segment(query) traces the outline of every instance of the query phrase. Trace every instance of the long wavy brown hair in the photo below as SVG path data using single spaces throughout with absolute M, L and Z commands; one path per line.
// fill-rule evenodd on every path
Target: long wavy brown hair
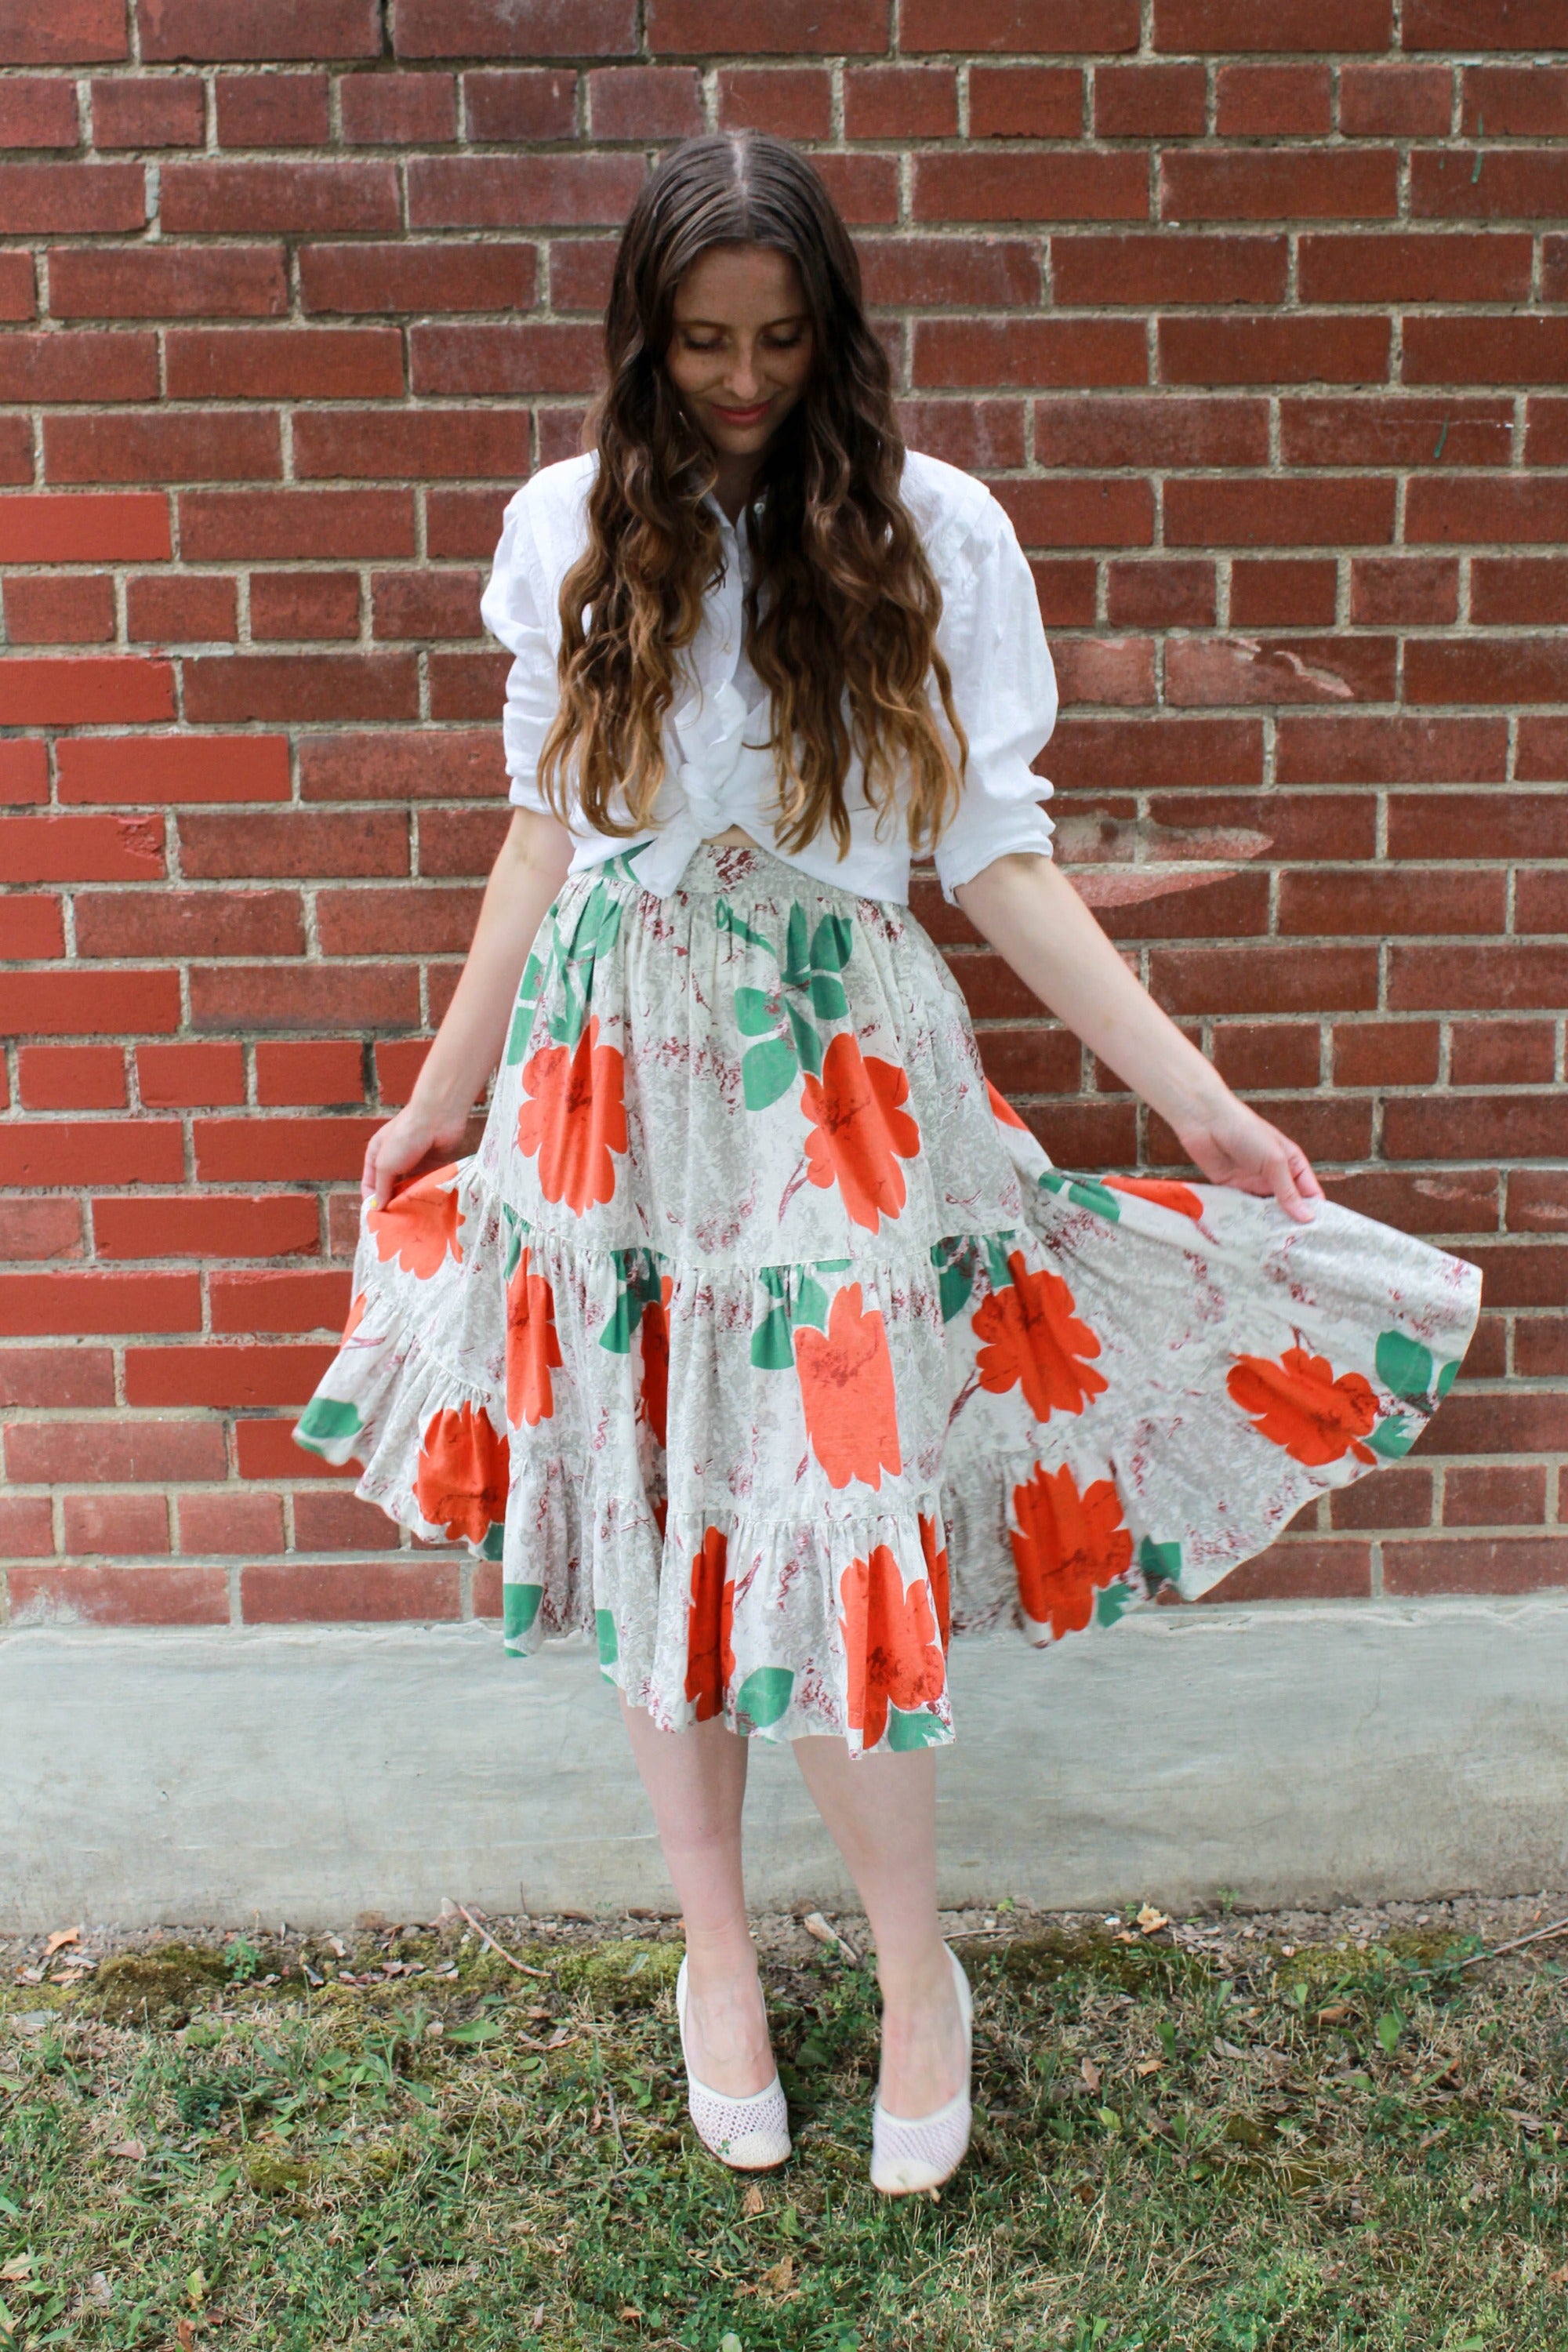
M 570 762 L 587 825 L 617 838 L 647 829 L 666 770 L 662 730 L 679 682 L 679 657 L 699 631 L 706 592 L 723 568 L 722 538 L 707 496 L 718 478 L 713 450 L 688 415 L 667 370 L 678 285 L 700 256 L 718 245 L 758 244 L 789 255 L 798 269 L 814 331 L 814 361 L 805 391 L 762 456 L 745 517 L 753 562 L 744 616 L 746 654 L 771 698 L 779 844 L 796 853 L 829 825 L 841 859 L 851 841 L 844 789 L 851 757 L 859 758 L 879 835 L 900 775 L 908 775 L 907 831 L 914 851 L 935 842 L 956 803 L 968 749 L 936 636 L 942 596 L 899 488 L 904 455 L 887 357 L 866 316 L 857 253 L 824 184 L 805 159 L 781 140 L 750 132 L 694 138 L 673 150 L 644 184 L 621 236 L 605 325 L 608 381 L 591 411 L 586 433 L 600 459 L 588 499 L 588 545 L 562 583 L 561 704 L 540 756 L 539 782 L 554 814 L 567 820 Z M 929 695 L 932 678 L 960 755 L 956 771 Z

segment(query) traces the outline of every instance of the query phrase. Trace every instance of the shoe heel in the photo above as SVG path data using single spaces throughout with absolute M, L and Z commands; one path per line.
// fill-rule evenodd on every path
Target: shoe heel
M 784 2095 L 777 2073 L 762 2092 L 741 2099 L 715 2091 L 700 2083 L 691 2072 L 686 2045 L 687 1963 L 684 1956 L 676 1979 L 676 2003 L 683 2062 L 686 2065 L 689 2113 L 701 2143 L 727 2167 L 741 2171 L 768 2170 L 786 2161 L 792 2151 Z

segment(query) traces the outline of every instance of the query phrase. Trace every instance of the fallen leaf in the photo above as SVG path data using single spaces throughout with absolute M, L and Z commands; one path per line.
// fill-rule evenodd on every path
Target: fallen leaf
M 1215 2054 L 1229 2059 L 1240 2059 L 1246 2055 L 1245 2051 L 1239 2046 L 1223 2037 L 1216 2036 L 1212 2045 Z
M 1080 2063 L 1080 2074 L 1087 2089 L 1092 2094 L 1099 2094 L 1101 2079 L 1101 2069 L 1091 2060 L 1086 2056 Z
M 26 2279 L 31 2273 L 33 2260 L 31 2253 L 25 2252 L 13 2258 L 0 2268 L 0 2281 L 14 2283 Z
M 1134 2071 L 1140 2077 L 1146 2077 L 1160 2070 L 1163 2062 L 1157 2058 L 1149 2058 L 1136 2063 Z
M 753 2218 L 764 2211 L 765 2202 L 762 2189 L 753 2182 L 746 2189 L 743 2200 L 743 2210 L 748 2217 Z
M 851 1965 L 858 1965 L 858 1957 L 853 1946 L 835 1930 L 820 1912 L 812 1912 L 805 1916 L 801 1923 L 805 1928 L 815 1939 L 841 1952 Z
M 189 2317 L 182 2316 L 177 2323 L 177 2338 L 182 2352 L 194 2352 L 195 2338 L 194 2326 Z
M 1351 2013 L 1349 2004 L 1334 2003 L 1321 2009 L 1317 2013 L 1316 2021 L 1320 2024 L 1336 2024 L 1344 2021 Z
M 110 2155 L 132 2160 L 140 2160 L 146 2156 L 146 2146 L 138 2139 L 133 2138 L 111 2145 L 109 2150 Z
M 47 1938 L 43 1957 L 46 1961 L 57 1951 L 68 1946 L 79 1942 L 81 1930 L 79 1926 L 71 1928 L 54 1931 Z
M 618 2317 L 624 2322 L 640 2324 L 644 2316 L 643 2313 L 637 2307 L 628 2305 L 620 2308 Z
M 763 2273 L 763 2282 L 773 2293 L 782 2294 L 787 2291 L 793 2283 L 795 2268 L 795 2257 L 787 2252 L 778 2263 Z
M 1146 1903 L 1137 1915 L 1137 1926 L 1147 1934 L 1152 1934 L 1170 1926 L 1170 1917 Z

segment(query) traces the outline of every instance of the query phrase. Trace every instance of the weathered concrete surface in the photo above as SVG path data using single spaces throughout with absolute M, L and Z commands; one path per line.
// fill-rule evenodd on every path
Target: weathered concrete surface
M 553 1648 L 523 1664 L 506 1659 L 491 1629 L 442 1626 L 135 1633 L 39 1628 L 0 1637 L 0 1931 L 31 1931 L 70 1921 L 339 1924 L 369 1908 L 400 1918 L 431 1916 L 445 1894 L 496 1910 L 611 1907 L 668 1899 L 668 1887 L 610 1689 L 583 1650 Z M 1228 1886 L 1257 1904 L 1424 1896 L 1463 1887 L 1501 1895 L 1568 1883 L 1568 1598 L 1153 1611 L 1044 1657 L 1009 1636 L 958 1645 L 952 1664 L 960 1740 L 941 1764 L 944 1899 L 954 1903 L 1014 1895 L 1070 1908 L 1152 1897 L 1184 1906 Z M 748 1817 L 751 1891 L 757 1904 L 845 1900 L 848 1888 L 787 1754 L 755 1742 Z

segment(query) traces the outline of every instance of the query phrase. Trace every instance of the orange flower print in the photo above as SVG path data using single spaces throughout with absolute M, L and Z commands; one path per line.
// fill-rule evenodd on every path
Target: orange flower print
M 627 1149 L 627 1123 L 623 1096 L 624 1056 L 616 1047 L 597 1045 L 598 1018 L 590 1017 L 574 1049 L 556 1045 L 541 1049 L 525 1063 L 521 1078 L 530 1097 L 521 1109 L 518 1125 L 519 1147 L 527 1155 L 539 1154 L 539 1178 L 545 1198 L 553 1203 L 564 1200 L 576 1214 L 612 1199 L 616 1177 L 612 1154 Z
M 492 1524 L 503 1519 L 510 1478 L 510 1454 L 506 1439 L 497 1434 L 484 1408 L 468 1404 L 436 1412 L 426 1427 L 414 1482 L 414 1496 L 426 1521 L 440 1527 L 452 1542 L 466 1537 L 477 1544 L 482 1542 Z
M 694 1705 L 697 1721 L 708 1721 L 721 1712 L 726 1692 L 736 1669 L 731 1643 L 734 1581 L 727 1577 L 727 1536 L 710 1525 L 704 1532 L 701 1550 L 692 1559 L 685 1696 Z
M 808 1438 L 833 1487 L 841 1488 L 856 1478 L 879 1489 L 883 1469 L 896 1475 L 902 1469 L 892 1368 L 883 1318 L 879 1309 L 863 1311 L 860 1285 L 841 1286 L 833 1299 L 826 1335 L 806 1324 L 796 1330 L 796 1368 Z
M 346 1344 L 354 1336 L 363 1318 L 368 1301 L 368 1293 L 362 1291 L 353 1297 L 342 1336 L 342 1344 Z
M 1080 1495 L 1070 1467 L 1053 1472 L 1037 1463 L 1026 1482 L 1014 1488 L 1013 1503 L 1019 1528 L 1011 1536 L 1021 1604 L 1035 1623 L 1048 1624 L 1054 1639 L 1089 1626 L 1096 1590 L 1112 1582 L 1131 1563 L 1133 1541 L 1124 1524 L 1117 1488 L 1110 1479 L 1094 1480 Z
M 972 1328 L 983 1344 L 976 1353 L 976 1367 L 983 1390 L 1001 1394 L 1019 1383 L 1034 1417 L 1044 1422 L 1055 1409 L 1078 1414 L 1089 1400 L 1106 1390 L 1107 1380 L 1085 1360 L 1100 1353 L 1100 1342 L 1094 1331 L 1076 1316 L 1073 1296 L 1065 1280 L 1048 1269 L 1028 1272 L 1022 1251 L 1008 1255 L 1012 1284 L 994 1290 L 973 1314 Z
M 449 1254 L 459 1262 L 463 1255 L 456 1236 L 461 1220 L 458 1192 L 448 1181 L 458 1173 L 455 1163 L 426 1174 L 395 1194 L 384 1209 L 372 1208 L 367 1213 L 366 1225 L 375 1238 L 379 1262 L 395 1259 L 402 1270 L 426 1280 L 437 1272 Z
M 1335 1380 L 1330 1360 L 1292 1346 L 1277 1360 L 1243 1354 L 1227 1373 L 1227 1390 L 1234 1402 L 1252 1417 L 1258 1433 L 1306 1466 L 1319 1466 L 1341 1460 L 1348 1451 L 1358 1463 L 1374 1464 L 1379 1456 L 1358 1441 L 1372 1431 L 1379 1413 L 1373 1390 L 1361 1374 L 1348 1371 Z
M 1001 1093 L 988 1077 L 985 1081 L 989 1101 L 994 1116 L 999 1122 L 1029 1132 L 1026 1122 Z
M 534 1426 L 553 1413 L 552 1370 L 562 1366 L 563 1359 L 554 1320 L 552 1292 L 548 1278 L 531 1270 L 531 1250 L 525 1246 L 507 1291 L 506 1372 L 508 1424 Z
M 949 1647 L 951 1630 L 950 1580 L 948 1553 L 945 1545 L 938 1545 L 938 1525 L 935 1518 L 918 1514 L 918 1525 L 942 1648 L 945 1654 Z
M 808 1177 L 817 1187 L 828 1188 L 837 1181 L 850 1218 L 875 1233 L 880 1213 L 896 1219 L 904 1204 L 907 1188 L 897 1160 L 916 1157 L 920 1149 L 919 1129 L 913 1116 L 900 1108 L 910 1093 L 907 1075 L 900 1066 L 875 1057 L 864 1057 L 851 1032 L 839 1032 L 827 1045 L 821 1078 L 805 1075 L 800 1108 L 810 1125 L 805 1146 Z
M 668 1306 L 673 1287 L 672 1278 L 662 1275 L 660 1300 L 645 1303 L 640 1321 L 642 1373 L 640 1397 L 641 1408 L 659 1448 L 667 1444 L 667 1421 L 669 1340 Z
M 877 1545 L 867 1559 L 854 1558 L 841 1577 L 842 1629 L 847 1653 L 848 1723 L 860 1731 L 864 1748 L 874 1748 L 886 1731 L 889 1703 L 906 1713 L 931 1706 L 941 1697 L 945 1686 L 945 1666 L 927 1581 L 922 1578 L 905 1589 L 896 1556 L 887 1545 Z
M 1203 1216 L 1203 1202 L 1193 1188 L 1178 1181 L 1108 1176 L 1102 1180 L 1108 1188 L 1136 1195 L 1177 1212 L 1196 1223 Z

